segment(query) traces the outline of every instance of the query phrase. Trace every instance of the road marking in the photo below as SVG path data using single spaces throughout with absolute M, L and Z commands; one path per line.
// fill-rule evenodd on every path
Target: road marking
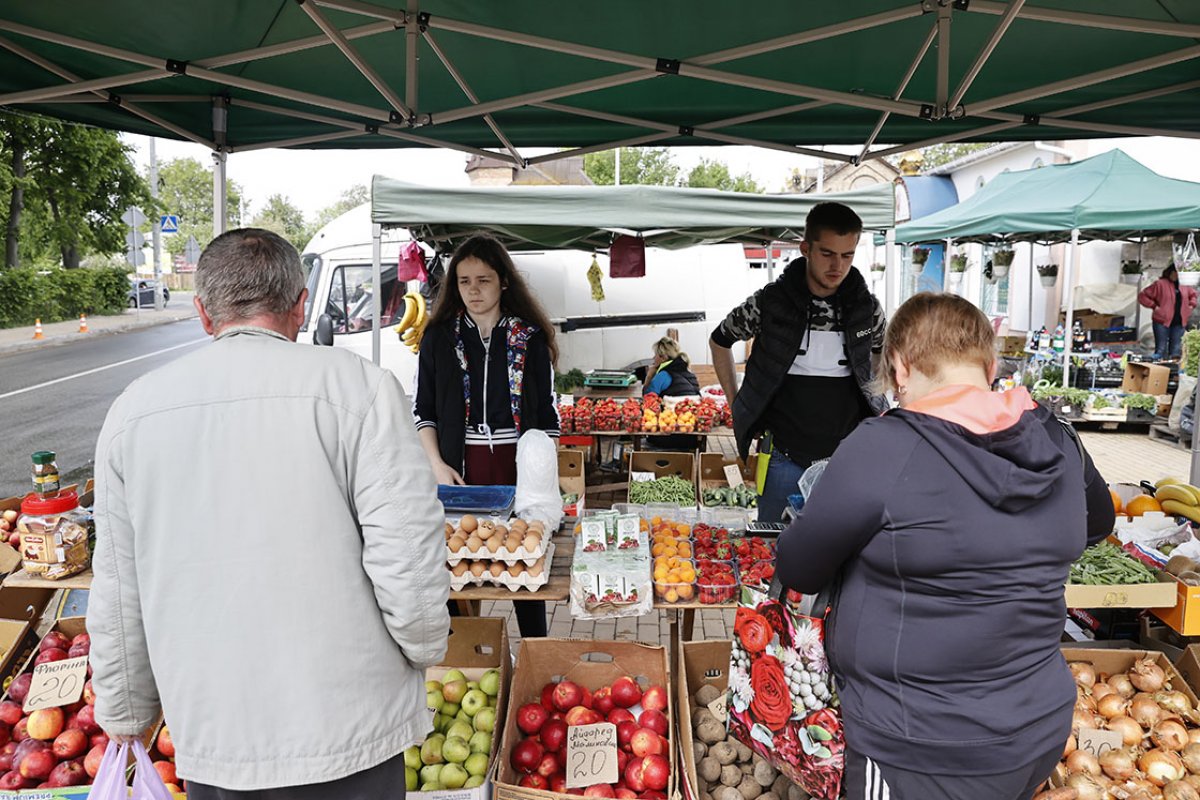
M 205 337 L 121 361 L 98 367 L 31 386 L 9 392 L 0 395 L 0 400 L 71 380 L 90 375 L 139 361 L 203 342 L 211 341 L 211 337 Z

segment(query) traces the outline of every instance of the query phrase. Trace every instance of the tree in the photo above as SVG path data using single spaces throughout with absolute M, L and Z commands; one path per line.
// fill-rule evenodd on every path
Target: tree
M 207 168 L 194 158 L 182 158 L 161 162 L 158 168 L 159 204 L 163 212 L 179 216 L 179 233 L 163 237 L 165 250 L 172 255 L 181 254 L 190 236 L 194 236 L 202 249 L 211 241 L 213 226 L 213 178 L 211 168 Z M 229 227 L 241 226 L 241 188 L 235 181 L 227 180 L 227 205 Z
M 310 233 L 314 234 L 326 224 L 345 213 L 361 205 L 370 201 L 370 193 L 368 187 L 362 184 L 356 184 L 343 191 L 339 199 L 334 203 L 322 209 L 318 214 L 316 219 L 312 224 Z
M 673 159 L 668 149 L 664 147 L 658 148 L 621 148 L 621 184 L 665 185 L 670 186 L 677 185 L 680 169 Z M 584 155 L 584 171 L 596 185 L 613 185 L 615 172 L 615 149 L 601 152 Z
M 254 216 L 251 225 L 273 231 L 288 240 L 299 250 L 303 249 L 309 237 L 309 230 L 305 223 L 302 211 L 294 205 L 285 197 L 279 194 L 273 194 L 268 199 L 264 208 Z
M 686 185 L 691 188 L 709 188 L 730 191 L 753 193 L 761 193 L 765 191 L 758 185 L 749 172 L 745 172 L 735 177 L 731 176 L 727 165 L 722 162 L 702 157 L 700 161 L 688 174 Z
M 944 143 L 923 148 L 919 151 L 922 157 L 922 170 L 929 170 L 945 164 L 967 155 L 992 147 L 995 143 Z

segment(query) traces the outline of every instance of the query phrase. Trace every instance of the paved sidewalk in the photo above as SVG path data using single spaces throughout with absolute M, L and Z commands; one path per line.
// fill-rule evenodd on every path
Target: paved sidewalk
M 79 320 L 72 320 L 43 324 L 43 338 L 39 340 L 34 339 L 34 326 L 0 329 L 0 353 L 16 352 L 43 347 L 51 347 L 78 341 L 86 337 L 104 335 L 146 328 L 197 317 L 192 301 L 192 292 L 172 292 L 170 301 L 162 311 L 156 311 L 152 308 L 128 309 L 120 315 L 87 317 L 89 333 L 79 333 Z

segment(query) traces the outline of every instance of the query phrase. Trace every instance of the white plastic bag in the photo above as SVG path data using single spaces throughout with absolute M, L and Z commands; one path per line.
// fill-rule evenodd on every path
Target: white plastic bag
M 137 740 L 131 745 L 109 741 L 99 769 L 88 795 L 91 800 L 172 800 L 172 795 L 155 769 L 142 743 Z M 130 748 L 135 755 L 135 768 L 131 796 L 126 785 L 126 768 Z
M 557 448 L 555 442 L 542 430 L 533 429 L 526 432 L 519 439 L 517 450 L 517 482 L 515 504 L 515 512 L 520 519 L 542 521 L 551 535 L 559 529 L 563 516 L 562 498 L 559 489 Z

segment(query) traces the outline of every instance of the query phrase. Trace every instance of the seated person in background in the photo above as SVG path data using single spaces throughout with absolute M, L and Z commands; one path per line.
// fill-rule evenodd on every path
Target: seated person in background
M 669 337 L 662 337 L 652 347 L 654 362 L 647 370 L 647 376 L 643 386 L 643 395 L 653 393 L 664 397 L 700 396 L 699 380 L 689 368 L 690 360 L 686 353 L 681 351 L 677 342 Z M 698 449 L 702 437 L 686 434 L 650 437 L 649 446 L 653 449 L 676 451 L 689 451 Z

